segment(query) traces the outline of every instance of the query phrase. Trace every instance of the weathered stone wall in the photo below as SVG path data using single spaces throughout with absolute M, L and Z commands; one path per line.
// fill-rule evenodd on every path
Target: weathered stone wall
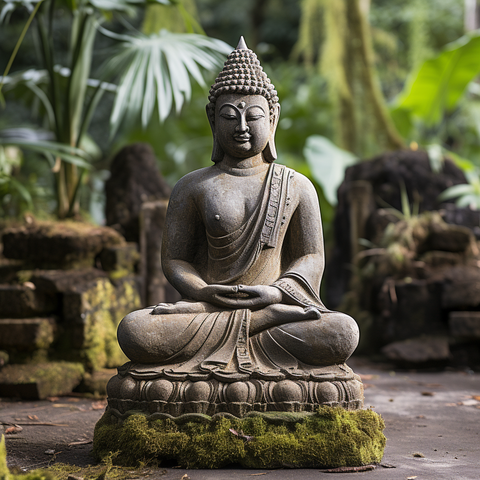
M 23 227 L 7 229 L 4 233 L 4 256 L 0 258 L 0 349 L 4 365 L 8 363 L 8 370 L 0 371 L 0 385 L 5 396 L 5 385 L 12 383 L 17 365 L 24 378 L 28 376 L 24 371 L 41 363 L 56 361 L 51 367 L 68 373 L 69 365 L 79 365 L 82 371 L 91 374 L 107 367 L 115 367 L 124 363 L 126 358 L 118 345 L 116 334 L 117 327 L 122 318 L 131 311 L 142 307 L 141 296 L 141 282 L 137 273 L 139 257 L 138 246 L 127 242 L 115 231 L 107 227 L 100 227 L 74 222 L 38 222 Z M 50 380 L 37 385 L 28 392 L 40 392 L 45 397 Z M 17 388 L 10 387 L 10 392 L 17 395 L 25 390 L 25 386 Z M 71 390 L 70 382 L 66 383 Z

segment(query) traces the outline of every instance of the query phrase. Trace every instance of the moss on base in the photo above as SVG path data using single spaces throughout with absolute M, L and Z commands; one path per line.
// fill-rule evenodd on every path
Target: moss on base
M 183 468 L 218 468 L 234 463 L 250 468 L 313 467 L 319 468 L 362 465 L 381 462 L 386 441 L 383 431 L 385 425 L 381 416 L 370 410 L 347 411 L 341 408 L 320 407 L 316 414 L 304 414 L 290 418 L 275 414 L 257 414 L 242 418 L 220 416 L 211 418 L 206 416 L 185 423 L 180 419 L 149 419 L 143 414 L 131 414 L 122 424 L 108 409 L 95 427 L 93 454 L 100 459 L 104 458 L 118 451 L 117 462 L 128 466 L 154 459 L 175 459 Z M 231 429 L 253 438 L 247 439 L 232 433 Z

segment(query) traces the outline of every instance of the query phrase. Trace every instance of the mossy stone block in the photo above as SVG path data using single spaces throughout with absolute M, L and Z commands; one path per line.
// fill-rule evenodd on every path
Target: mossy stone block
M 108 272 L 127 272 L 131 273 L 134 271 L 135 267 L 139 260 L 140 256 L 137 243 L 131 242 L 122 245 L 117 245 L 103 249 L 99 256 L 100 261 L 103 269 Z
M 22 260 L 41 268 L 52 269 L 59 268 L 63 269 L 84 266 L 93 266 L 95 256 L 99 254 L 103 248 L 122 244 L 126 241 L 119 233 L 108 227 L 101 227 L 86 223 L 70 221 L 38 221 L 29 225 L 5 230 L 2 238 L 4 247 L 3 254 L 6 258 Z
M 240 419 L 232 416 L 218 415 L 211 417 L 190 414 L 188 419 L 168 417 L 158 418 L 158 414 L 148 416 L 137 413 L 120 417 L 108 409 L 95 427 L 93 453 L 99 459 L 105 458 L 112 452 L 120 452 L 116 459 L 124 465 L 136 465 L 148 459 L 174 460 L 184 468 L 219 468 L 236 463 L 248 468 L 274 468 L 283 467 L 306 468 L 321 468 L 347 466 L 357 466 L 381 462 L 386 442 L 383 430 L 385 426 L 381 416 L 370 410 L 349 411 L 336 407 L 320 407 L 316 413 L 305 414 L 291 418 L 279 417 L 276 413 L 264 414 L 257 413 Z
M 30 352 L 39 349 L 48 349 L 54 340 L 56 325 L 55 319 L 51 316 L 46 318 L 9 319 L 0 319 L 0 348 L 9 352 L 13 351 Z
M 30 280 L 37 288 L 40 291 L 52 294 L 69 292 L 72 289 L 101 277 L 107 277 L 107 273 L 99 269 L 93 268 L 82 268 L 84 269 L 64 270 L 33 270 L 30 276 Z
M 54 313 L 58 305 L 58 301 L 56 296 L 47 294 L 38 290 L 32 285 L 0 285 L 0 318 L 24 318 L 42 316 L 48 315 Z
M 117 342 L 116 331 L 119 323 L 128 312 L 140 308 L 141 302 L 136 277 L 130 276 L 121 279 L 113 283 L 109 278 L 100 278 L 79 286 L 64 294 L 63 299 L 64 309 L 63 313 L 65 334 L 58 346 L 58 350 L 62 355 L 72 360 L 81 361 L 90 371 L 95 371 L 105 367 L 116 367 L 127 361 Z
M 32 400 L 43 399 L 49 396 L 63 395 L 72 391 L 80 382 L 84 373 L 84 368 L 80 363 L 58 362 L 50 362 L 36 365 L 29 364 L 23 365 L 7 365 L 0 372 L 0 397 L 19 397 Z

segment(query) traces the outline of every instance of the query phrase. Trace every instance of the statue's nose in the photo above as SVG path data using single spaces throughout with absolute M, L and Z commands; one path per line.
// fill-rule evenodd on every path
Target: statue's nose
M 249 127 L 247 124 L 246 119 L 242 116 L 241 115 L 240 120 L 236 127 L 236 130 L 241 133 L 249 132 Z

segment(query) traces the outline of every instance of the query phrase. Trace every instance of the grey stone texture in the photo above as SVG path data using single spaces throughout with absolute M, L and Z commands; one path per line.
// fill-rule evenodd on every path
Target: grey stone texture
M 165 277 L 183 298 L 177 302 L 162 301 L 155 306 L 132 312 L 123 319 L 118 328 L 118 342 L 130 360 L 108 384 L 109 407 L 123 413 L 134 410 L 177 416 L 184 413 L 213 414 L 226 411 L 240 417 L 250 411 L 311 411 L 320 405 L 339 405 L 352 410 L 363 406 L 363 387 L 360 379 L 345 363 L 358 344 L 359 332 L 355 320 L 345 314 L 328 310 L 318 297 L 324 264 L 324 252 L 321 217 L 315 188 L 305 176 L 276 163 L 275 134 L 280 112 L 276 91 L 262 69 L 256 55 L 241 42 L 230 55 L 210 91 L 207 113 L 214 139 L 212 166 L 192 172 L 181 179 L 173 190 L 164 217 L 165 204 L 144 204 L 143 230 L 155 229 L 142 241 L 153 256 L 141 261 L 144 268 L 161 261 Z M 151 239 L 161 235 L 163 239 L 161 255 Z M 152 278 L 153 288 L 164 281 L 159 277 Z

